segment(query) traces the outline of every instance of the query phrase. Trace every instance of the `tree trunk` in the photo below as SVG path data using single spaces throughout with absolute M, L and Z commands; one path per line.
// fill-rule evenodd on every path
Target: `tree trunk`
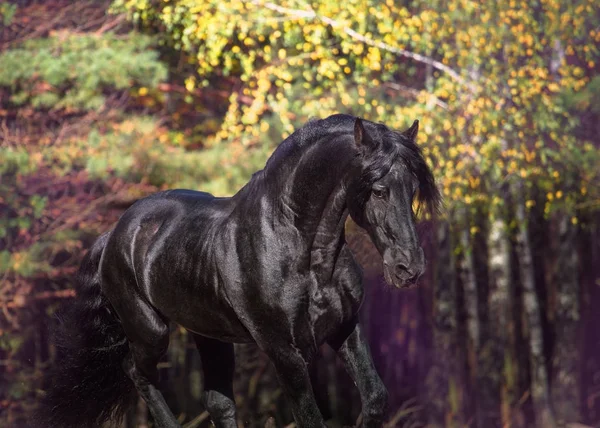
M 581 394 L 581 410 L 584 421 L 589 424 L 597 426 L 600 419 L 600 399 L 590 399 L 590 397 L 598 397 L 597 392 L 600 388 L 597 375 L 600 370 L 598 358 L 600 354 L 600 331 L 598 327 L 600 323 L 600 313 L 597 302 L 600 302 L 600 267 L 598 263 L 600 259 L 600 212 L 587 214 L 584 220 L 585 231 L 582 235 L 579 243 L 580 265 L 583 291 L 581 305 L 582 350 L 581 357 L 583 363 L 580 380 L 582 385 Z
M 461 216 L 464 221 L 460 226 L 459 238 L 462 251 L 462 257 L 460 263 L 459 275 L 463 290 L 463 297 L 466 320 L 466 327 L 467 339 L 465 349 L 468 366 L 468 380 L 471 392 L 469 401 L 470 409 L 473 413 L 478 427 L 483 423 L 479 399 L 479 370 L 478 365 L 479 361 L 480 343 L 481 333 L 479 319 L 479 295 L 476 278 L 475 264 L 471 231 L 471 223 L 469 217 L 464 210 Z
M 542 327 L 542 319 L 536 290 L 528 223 L 521 182 L 514 187 L 516 217 L 518 228 L 517 237 L 520 273 L 523 290 L 523 299 L 529 334 L 529 346 L 531 370 L 531 391 L 537 424 L 539 428 L 556 428 L 550 400 L 547 365 L 544 353 L 544 341 Z
M 552 397 L 558 423 L 561 424 L 580 421 L 579 345 L 578 340 L 578 324 L 580 316 L 580 288 L 578 278 L 577 228 L 566 214 L 560 213 L 558 220 L 558 241 L 555 282 L 557 287 L 555 326 L 557 344 L 552 362 L 553 368 Z
M 460 381 L 458 363 L 456 356 L 456 289 L 452 242 L 449 224 L 441 221 L 437 226 L 437 237 L 438 247 L 435 268 L 435 278 L 433 286 L 433 323 L 434 327 L 433 338 L 435 357 L 428 378 L 428 388 L 430 397 L 428 409 L 429 424 L 433 427 L 450 427 L 459 426 L 459 416 L 461 408 L 459 391 Z
M 501 406 L 501 420 L 502 426 L 510 426 L 512 422 L 511 409 L 516 400 L 516 386 L 515 372 L 512 368 L 515 364 L 509 336 L 510 331 L 515 329 L 512 324 L 510 290 L 511 267 L 509 239 L 507 235 L 507 226 L 501 215 L 497 215 L 496 219 L 491 223 L 488 235 L 488 253 L 489 287 L 488 305 L 490 317 L 489 339 L 486 344 L 486 349 L 489 356 L 485 370 L 486 375 L 485 379 L 487 394 L 490 400 L 496 398 Z

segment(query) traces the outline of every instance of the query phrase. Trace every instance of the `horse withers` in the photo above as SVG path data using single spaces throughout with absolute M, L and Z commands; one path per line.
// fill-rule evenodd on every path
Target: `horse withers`
M 157 427 L 179 427 L 157 387 L 157 363 L 168 347 L 170 320 L 192 333 L 202 360 L 204 376 L 203 402 L 217 427 L 237 428 L 233 389 L 234 343 L 255 342 L 273 363 L 299 428 L 325 427 L 314 398 L 307 367 L 320 345 L 327 342 L 337 353 L 360 391 L 364 427 L 381 427 L 388 394 L 375 369 L 357 318 L 363 295 L 362 274 L 347 245 L 344 232 L 347 215 L 366 230 L 383 259 L 385 281 L 400 288 L 415 283 L 424 270 L 425 260 L 415 228 L 414 199 L 418 200 L 431 210 L 435 210 L 440 198 L 432 174 L 415 142 L 419 122 L 400 133 L 379 124 L 346 115 L 335 115 L 324 120 L 311 120 L 279 145 L 264 167 L 231 199 L 189 190 L 168 190 L 139 200 L 124 213 L 113 229 L 97 239 L 83 261 L 78 275 L 77 298 L 64 312 L 57 336 L 58 358 L 40 417 L 45 426 L 65 428 L 100 426 L 123 415 L 136 391 L 145 399 Z

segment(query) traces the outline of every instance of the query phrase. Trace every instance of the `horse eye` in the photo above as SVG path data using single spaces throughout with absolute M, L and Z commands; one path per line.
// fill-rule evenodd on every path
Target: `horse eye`
M 385 193 L 385 189 L 381 188 L 373 188 L 372 191 L 373 196 L 380 199 L 384 197 L 386 192 Z

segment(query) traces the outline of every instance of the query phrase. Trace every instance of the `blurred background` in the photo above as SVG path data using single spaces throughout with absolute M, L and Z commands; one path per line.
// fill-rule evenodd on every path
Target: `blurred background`
M 262 165 L 280 141 L 309 118 L 347 112 L 403 130 L 418 118 L 422 126 L 418 138 L 446 200 L 440 219 L 423 218 L 420 229 L 430 268 L 417 289 L 398 291 L 384 285 L 379 257 L 359 229 L 348 222 L 348 238 L 365 272 L 366 296 L 361 315 L 378 369 L 391 394 L 386 427 L 600 427 L 600 10 L 595 0 L 560 1 L 390 0 L 194 0 L 18 1 L 0 3 L 0 427 L 23 427 L 45 389 L 40 377 L 56 355 L 48 335 L 56 308 L 73 300 L 73 275 L 86 249 L 137 199 L 160 189 L 182 187 L 232 196 Z M 235 390 L 241 426 L 262 426 L 271 415 L 280 427 L 293 422 L 269 362 L 254 346 L 238 346 Z M 171 409 L 189 426 L 210 426 L 199 398 L 202 382 L 199 358 L 183 330 L 173 326 L 170 351 L 161 364 L 162 387 Z M 325 347 L 312 373 L 320 407 L 332 426 L 352 425 L 361 414 L 358 393 L 330 350 Z M 142 401 L 123 424 L 123 428 L 153 426 Z

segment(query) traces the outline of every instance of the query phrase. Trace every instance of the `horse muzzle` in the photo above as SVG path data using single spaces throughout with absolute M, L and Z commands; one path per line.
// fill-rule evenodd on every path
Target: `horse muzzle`
M 408 252 L 398 252 L 397 257 L 384 257 L 383 270 L 385 279 L 388 284 L 393 285 L 398 288 L 405 288 L 416 284 L 418 280 L 425 270 L 425 260 L 422 248 L 419 248 L 414 251 Z

